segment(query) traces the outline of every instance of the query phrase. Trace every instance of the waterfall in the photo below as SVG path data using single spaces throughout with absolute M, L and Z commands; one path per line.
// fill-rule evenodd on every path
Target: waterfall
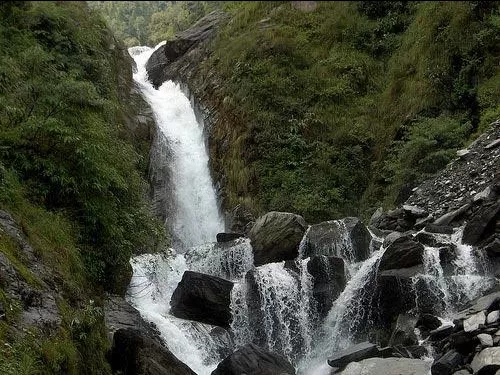
M 129 52 L 137 64 L 137 71 L 133 77 L 140 87 L 143 95 L 153 110 L 158 127 L 161 134 L 171 151 L 172 159 L 169 164 L 171 174 L 174 205 L 174 209 L 170 212 L 167 224 L 174 238 L 174 246 L 185 249 L 215 240 L 216 233 L 223 231 L 224 227 L 223 220 L 218 209 L 215 190 L 212 183 L 208 166 L 208 156 L 204 140 L 202 127 L 198 124 L 190 101 L 182 92 L 179 86 L 171 81 L 165 82 L 156 90 L 147 79 L 146 62 L 155 50 L 144 47 L 132 47 Z

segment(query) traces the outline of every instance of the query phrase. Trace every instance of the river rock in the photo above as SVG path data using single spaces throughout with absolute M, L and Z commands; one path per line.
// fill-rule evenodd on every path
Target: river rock
M 213 276 L 191 271 L 185 271 L 182 278 L 174 292 L 171 299 L 171 313 L 175 316 L 180 318 L 193 320 L 209 324 L 217 325 L 223 327 L 228 327 L 231 321 L 230 298 L 233 282 Z
M 401 375 L 429 375 L 430 364 L 427 362 L 419 359 L 397 358 L 370 358 L 357 362 L 351 362 L 339 375 Z
M 495 202 L 488 205 L 483 206 L 466 224 L 463 233 L 462 242 L 468 244 L 473 245 L 477 245 L 483 237 L 488 230 L 492 223 L 497 218 L 500 211 L 500 202 Z
M 420 315 L 418 320 L 416 323 L 416 327 L 421 328 L 423 328 L 429 331 L 431 331 L 436 329 L 440 327 L 442 323 L 441 322 L 438 317 L 435 316 L 431 314 L 425 313 Z
M 432 365 L 431 370 L 432 375 L 448 375 L 452 374 L 456 370 L 463 364 L 464 359 L 462 355 L 456 351 L 450 350 L 438 359 L 434 361 Z
M 266 350 L 252 343 L 245 345 L 234 352 L 229 356 L 223 360 L 210 375 L 241 375 L 245 374 L 252 375 L 295 375 L 295 369 L 283 356 Z
M 438 235 L 431 234 L 431 233 L 424 232 L 420 232 L 415 235 L 415 240 L 416 240 L 422 244 L 431 247 L 437 247 L 435 248 L 443 247 L 449 245 L 445 241 L 441 240 Z
M 450 347 L 454 349 L 458 352 L 465 356 L 474 351 L 474 350 L 479 343 L 477 336 L 475 334 L 462 331 L 457 331 L 459 332 L 454 333 L 449 336 L 447 340 L 450 345 Z
M 341 257 L 350 263 L 357 262 L 367 259 L 370 253 L 370 249 L 371 235 L 365 225 L 357 217 L 348 217 L 341 220 L 336 220 L 328 221 L 313 225 L 309 229 L 303 243 L 303 257 L 315 255 L 323 255 Z
M 488 374 L 494 374 L 496 370 L 500 370 L 500 347 L 492 347 L 483 349 L 480 353 L 476 354 L 472 361 L 471 366 L 474 372 L 477 373 L 481 370 Z M 490 372 L 486 372 L 487 368 Z
M 486 347 L 490 347 L 493 346 L 493 339 L 491 335 L 484 333 L 480 333 L 482 334 L 478 334 L 477 337 L 482 346 Z
M 419 265 L 423 263 L 423 257 L 424 249 L 423 245 L 415 241 L 409 236 L 401 236 L 392 242 L 386 249 L 380 261 L 379 270 L 382 271 L 392 269 L 410 268 Z
M 355 362 L 360 361 L 367 358 L 380 356 L 379 351 L 376 345 L 368 342 L 363 342 L 356 345 L 350 347 L 344 350 L 334 353 L 328 360 L 328 364 L 333 367 L 341 369 L 348 365 L 351 362 Z
M 244 237 L 244 234 L 242 233 L 218 233 L 216 236 L 216 241 L 220 243 L 228 242 L 238 239 L 236 238 Z
M 142 331 L 129 328 L 121 328 L 115 332 L 112 347 L 110 351 L 109 360 L 112 369 L 114 373 L 141 375 L 162 375 L 166 374 L 173 375 L 196 375 L 191 369 L 177 358 L 165 347 L 160 342 L 149 337 Z
M 438 225 L 431 223 L 427 223 L 424 229 L 424 230 L 429 233 L 447 234 L 451 234 L 450 235 L 454 232 L 454 228 L 451 226 L 442 225 Z
M 307 265 L 307 270 L 313 279 L 313 295 L 317 303 L 318 312 L 322 317 L 326 316 L 332 306 L 333 301 L 340 295 L 346 284 L 345 266 L 343 258 L 323 256 L 312 256 Z
M 302 216 L 290 213 L 272 211 L 258 218 L 248 235 L 251 241 L 254 253 L 254 264 L 257 266 L 268 263 L 279 262 L 285 260 L 292 260 L 298 256 L 298 248 L 305 232 L 307 226 Z
M 480 328 L 478 327 L 485 324 L 486 318 L 484 311 L 482 311 L 478 313 L 471 316 L 464 321 L 464 331 L 467 332 L 471 332 L 476 330 Z
M 396 324 L 389 341 L 389 346 L 401 345 L 405 346 L 409 346 L 418 344 L 418 339 L 414 331 L 417 320 L 414 316 L 406 314 L 400 314 L 397 319 Z

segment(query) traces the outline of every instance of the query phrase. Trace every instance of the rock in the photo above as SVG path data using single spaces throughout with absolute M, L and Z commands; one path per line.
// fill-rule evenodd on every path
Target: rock
M 473 198 L 473 202 L 477 203 L 477 202 L 485 200 L 491 197 L 493 194 L 492 188 L 489 186 L 483 190 L 475 195 Z
M 428 223 L 425 227 L 425 231 L 430 233 L 447 234 L 453 234 L 454 230 L 455 229 L 451 226 L 441 225 L 437 225 L 432 223 Z
M 299 245 L 302 239 L 307 226 L 304 220 L 301 216 L 290 213 L 278 212 L 273 211 L 264 215 L 258 219 L 248 234 L 254 251 L 254 264 L 258 266 L 263 264 L 277 262 L 285 260 L 291 260 L 297 257 Z
M 334 257 L 321 256 L 312 256 L 307 265 L 307 270 L 313 278 L 313 295 L 317 303 L 318 312 L 320 316 L 325 317 L 331 308 L 333 302 L 340 294 L 343 290 L 346 284 L 346 280 L 344 260 L 342 258 Z
M 487 348 L 483 349 L 480 353 L 476 354 L 472 361 L 471 366 L 475 374 L 480 371 L 484 371 L 487 369 L 493 371 L 492 373 L 500 368 L 500 347 L 493 347 L 491 348 Z
M 166 347 L 162 346 L 160 342 L 150 338 L 143 332 L 130 328 L 125 329 L 121 328 L 115 332 L 112 347 L 110 351 L 109 360 L 113 372 L 118 373 L 140 375 L 161 375 L 165 374 L 174 375 L 196 375 L 192 370 L 173 355 Z
M 450 375 L 462 365 L 464 360 L 463 356 L 459 353 L 453 350 L 450 350 L 442 356 L 432 364 L 431 371 L 432 375 Z
M 182 278 L 174 292 L 171 299 L 171 313 L 176 317 L 198 321 L 204 323 L 216 325 L 223 327 L 229 327 L 231 319 L 230 302 L 230 298 L 233 282 L 221 278 L 191 271 L 185 271 Z
M 351 263 L 365 260 L 369 257 L 370 251 L 370 244 L 372 237 L 365 225 L 357 218 L 353 217 L 349 217 L 341 220 L 336 220 L 328 221 L 313 225 L 309 229 L 303 243 L 303 257 L 315 255 L 323 255 L 340 257 Z
M 500 145 L 500 138 L 498 139 L 497 139 L 493 141 L 484 147 L 486 149 L 491 149 L 496 147 Z
M 472 333 L 468 333 L 463 331 L 459 331 L 452 334 L 447 339 L 450 344 L 450 347 L 454 349 L 458 352 L 465 356 L 474 351 L 475 348 L 479 342 L 478 338 Z
M 220 243 L 225 242 L 233 241 L 234 240 L 241 237 L 244 237 L 244 234 L 240 233 L 218 233 L 216 236 L 216 241 Z
M 464 331 L 466 332 L 470 332 L 475 331 L 480 328 L 479 327 L 480 325 L 484 325 L 486 320 L 486 317 L 484 311 L 482 311 L 478 313 L 471 316 L 464 321 Z
M 437 248 L 446 246 L 449 244 L 441 240 L 438 235 L 434 235 L 430 233 L 424 232 L 420 232 L 416 234 L 414 238 L 419 242 L 424 245 Z
M 496 257 L 500 255 L 500 239 L 498 236 L 494 238 L 484 247 L 483 251 L 484 251 L 491 257 Z
M 438 328 L 431 331 L 430 330 L 429 336 L 429 340 L 432 341 L 439 341 L 447 337 L 452 333 L 454 332 L 455 328 L 455 326 L 451 323 L 447 323 L 449 324 L 444 324 L 442 325 Z
M 417 359 L 397 358 L 371 358 L 356 362 L 351 362 L 339 375 L 401 375 L 429 375 L 430 364 L 425 361 Z
M 470 150 L 466 149 L 460 149 L 462 150 L 457 150 L 456 154 L 457 154 L 458 157 L 462 157 L 468 154 L 469 154 Z
M 245 374 L 266 375 L 295 375 L 295 369 L 284 357 L 261 348 L 254 344 L 247 344 L 234 352 L 220 363 L 210 375 L 241 375 Z
M 416 218 L 421 218 L 426 217 L 428 216 L 428 212 L 425 210 L 419 207 L 410 205 L 403 205 L 402 208 L 406 214 L 410 215 Z
M 384 238 L 383 245 L 384 248 L 388 248 L 393 242 L 399 238 L 404 236 L 404 234 L 400 232 L 395 231 L 390 233 Z
M 435 220 L 433 224 L 440 225 L 447 225 L 449 224 L 462 215 L 471 207 L 471 204 L 467 203 L 466 203 L 459 208 L 451 212 L 449 212 L 443 215 L 436 220 Z
M 425 329 L 430 331 L 434 330 L 438 328 L 442 325 L 441 320 L 432 314 L 424 313 L 419 316 L 419 318 L 416 323 L 416 327 L 419 328 L 425 328 Z
M 239 204 L 232 209 L 229 214 L 228 221 L 228 226 L 232 232 L 235 232 L 247 234 L 255 222 L 255 218 L 248 209 L 246 209 L 243 205 Z
M 490 312 L 487 316 L 487 320 L 486 318 L 487 324 L 491 324 L 496 322 L 499 320 L 500 316 L 500 311 L 498 310 L 497 310 Z
M 400 314 L 397 319 L 396 324 L 389 341 L 389 346 L 394 346 L 398 345 L 409 346 L 418 344 L 418 339 L 414 331 L 417 320 L 414 316 L 406 314 Z
M 471 373 L 469 371 L 465 370 L 460 370 L 455 372 L 454 371 L 453 375 L 470 375 Z
M 350 347 L 344 350 L 334 353 L 328 360 L 328 364 L 332 367 L 336 367 L 340 369 L 344 368 L 346 366 L 351 362 L 355 362 L 360 361 L 367 358 L 379 356 L 379 351 L 376 345 L 368 342 L 363 342 L 356 345 Z
M 381 218 L 382 218 L 383 212 L 383 208 L 381 207 L 379 207 L 372 215 L 369 222 L 369 225 L 377 228 Z
M 493 339 L 491 335 L 483 333 L 479 334 L 478 333 L 477 337 L 482 346 L 489 347 L 493 346 Z
M 495 202 L 495 203 L 488 205 L 483 206 L 466 224 L 463 233 L 462 242 L 468 244 L 473 245 L 477 245 L 482 238 L 485 233 L 500 211 L 500 202 Z
M 408 268 L 419 265 L 423 263 L 423 258 L 424 248 L 422 244 L 414 241 L 408 236 L 403 236 L 398 238 L 387 247 L 380 261 L 379 268 L 380 271 L 394 269 Z

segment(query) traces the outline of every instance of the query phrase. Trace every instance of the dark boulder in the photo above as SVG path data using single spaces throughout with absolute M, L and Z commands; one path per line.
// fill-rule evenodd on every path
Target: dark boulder
M 301 216 L 295 214 L 282 212 L 278 212 L 272 211 L 258 218 L 248 235 L 251 241 L 254 253 L 254 264 L 257 266 L 268 263 L 279 262 L 285 260 L 291 260 L 297 257 L 300 243 L 306 230 L 307 226 L 304 220 Z
M 231 319 L 230 302 L 230 298 L 233 282 L 221 278 L 191 271 L 185 271 L 182 278 L 174 292 L 171 299 L 171 313 L 177 317 L 225 327 L 229 326 Z
M 459 369 L 463 363 L 464 359 L 462 355 L 454 350 L 450 350 L 433 363 L 431 370 L 432 375 L 452 375 L 455 371 Z
M 178 359 L 165 347 L 160 342 L 149 337 L 142 331 L 130 328 L 123 328 L 116 331 L 113 338 L 113 344 L 108 357 L 113 372 L 128 375 L 162 375 L 166 374 L 173 375 L 196 375 L 190 368 Z
M 500 211 L 500 202 L 496 202 L 485 205 L 478 210 L 474 215 L 466 224 L 463 233 L 462 242 L 471 245 L 476 245 L 491 232 L 494 232 L 496 220 Z
M 247 344 L 234 352 L 220 363 L 210 375 L 240 375 L 244 374 L 251 375 L 295 375 L 295 369 L 283 356 L 266 350 L 254 344 Z
M 375 357 L 380 357 L 379 350 L 376 345 L 368 342 L 363 342 L 356 345 L 350 347 L 344 350 L 334 353 L 328 360 L 328 364 L 333 367 L 340 369 L 342 369 L 350 363 L 360 361 L 364 359 Z
M 238 239 L 236 238 L 244 237 L 244 234 L 240 233 L 218 233 L 216 236 L 216 241 L 219 243 L 229 242 Z
M 454 230 L 453 226 L 437 225 L 432 223 L 428 223 L 425 227 L 425 231 L 429 233 L 446 234 L 453 234 Z
M 323 256 L 312 256 L 307 265 L 307 270 L 313 278 L 313 295 L 317 303 L 318 312 L 322 317 L 326 316 L 332 306 L 333 301 L 340 295 L 346 284 L 346 280 L 344 260 L 342 258 Z
M 400 314 L 396 321 L 395 327 L 390 338 L 389 343 L 390 346 L 402 345 L 403 346 L 410 346 L 418 344 L 418 339 L 414 331 L 417 320 L 414 316 L 406 314 Z
M 251 212 L 243 206 L 239 204 L 230 211 L 227 218 L 228 226 L 231 232 L 235 232 L 247 234 L 255 222 L 255 219 Z
M 414 238 L 419 242 L 424 245 L 431 247 L 437 247 L 435 248 L 446 246 L 447 242 L 441 241 L 439 237 L 433 234 L 425 232 L 420 232 L 416 234 Z
M 317 224 L 311 226 L 304 240 L 303 257 L 317 255 L 321 255 L 341 257 L 350 262 L 357 262 L 368 259 L 370 252 L 370 245 L 372 237 L 365 225 L 357 217 L 348 217 L 341 220 L 336 220 L 328 221 Z
M 423 260 L 424 246 L 421 244 L 415 241 L 409 236 L 402 236 L 393 241 L 386 249 L 380 261 L 379 268 L 380 271 L 394 269 L 408 268 L 422 264 Z
M 430 331 L 434 330 L 440 327 L 442 323 L 441 324 L 441 320 L 437 317 L 431 314 L 426 313 L 422 313 L 419 317 L 416 323 L 416 327 L 420 329 L 424 329 Z
M 477 333 L 473 332 L 466 332 L 462 330 L 452 334 L 446 339 L 449 343 L 451 348 L 452 348 L 461 354 L 465 356 L 474 351 L 476 347 L 479 343 L 479 339 L 477 337 Z

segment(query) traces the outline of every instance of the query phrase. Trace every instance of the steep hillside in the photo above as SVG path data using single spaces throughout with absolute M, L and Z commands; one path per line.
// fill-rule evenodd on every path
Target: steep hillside
M 241 203 L 255 213 L 271 210 L 301 213 L 310 222 L 348 215 L 368 216 L 379 204 L 388 207 L 406 200 L 413 187 L 445 166 L 457 150 L 479 134 L 499 116 L 499 7 L 497 2 L 237 2 L 225 4 L 226 20 L 212 39 L 178 48 L 189 33 L 185 31 L 154 56 L 157 68 L 150 71 L 151 79 L 158 85 L 165 79 L 173 79 L 187 85 L 194 97 L 213 114 L 214 123 L 209 128 L 212 167 L 224 198 L 224 207 L 230 209 Z M 203 22 L 192 29 L 202 28 Z
M 132 62 L 125 49 L 113 36 L 98 15 L 90 12 L 84 2 L 6 2 L 0 5 L 0 180 L 0 357 L 0 374 L 44 374 L 49 373 L 102 374 L 111 372 L 104 357 L 108 345 L 100 300 L 104 291 L 124 293 L 131 275 L 129 259 L 133 252 L 146 248 L 151 250 L 162 237 L 160 227 L 150 215 L 145 197 L 150 131 L 145 123 L 137 122 L 135 118 L 142 105 L 139 98 L 132 93 Z

